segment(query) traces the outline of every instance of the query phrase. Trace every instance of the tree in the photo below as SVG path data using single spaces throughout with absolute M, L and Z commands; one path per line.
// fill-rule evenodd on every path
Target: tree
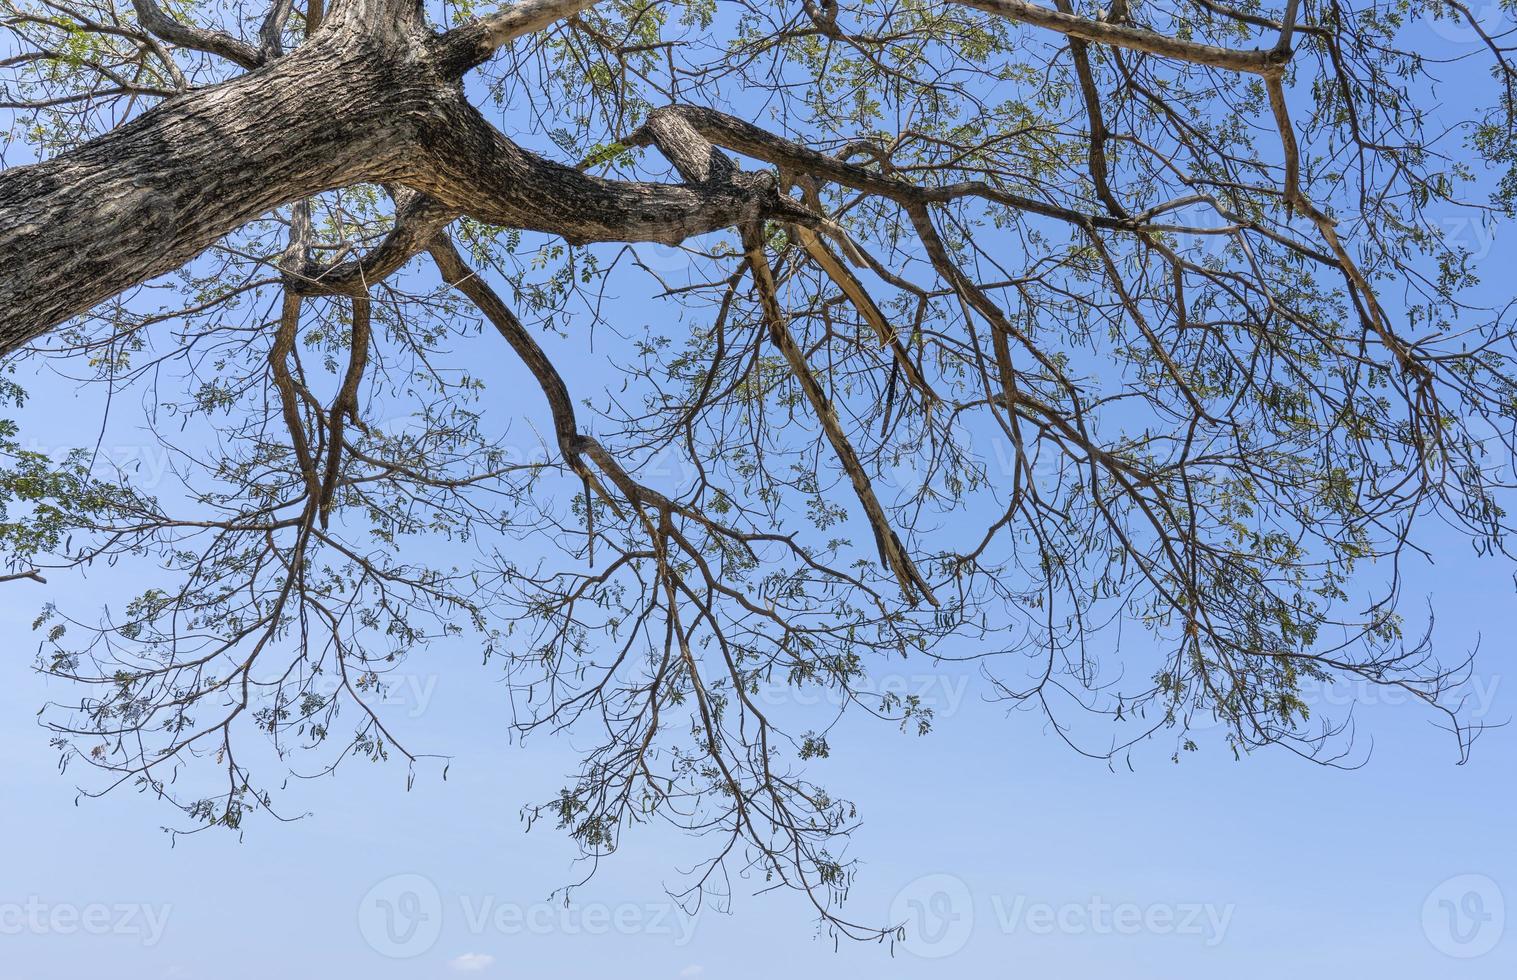
M 773 711 L 758 695 L 768 685 L 829 689 L 845 706 L 925 734 L 932 714 L 918 699 L 866 694 L 869 674 L 899 657 L 972 663 L 1001 698 L 1039 712 L 1080 752 L 1111 759 L 1158 738 L 1199 751 L 1198 720 L 1236 754 L 1279 745 L 1330 765 L 1356 762 L 1346 721 L 1310 717 L 1304 683 L 1392 685 L 1418 695 L 1456 734 L 1461 759 L 1478 729 L 1459 710 L 1469 658 L 1435 659 L 1429 632 L 1402 619 L 1399 561 L 1434 518 L 1504 559 L 1517 404 L 1510 311 L 1473 306 L 1474 258 L 1444 223 L 1511 216 L 1517 197 L 1517 78 L 1510 39 L 1458 0 L 1037 4 L 1020 0 L 526 0 L 491 11 L 402 0 L 175 0 L 2 0 L 10 139 L 32 161 L 0 173 L 0 348 L 13 365 L 56 358 L 113 392 L 136 391 L 173 461 L 172 480 L 151 492 L 81 454 L 59 462 L 27 449 L 6 423 L 0 525 L 14 579 L 118 560 L 151 583 L 94 623 L 48 604 L 39 667 L 83 692 L 43 711 L 64 759 L 94 767 L 88 793 L 135 785 L 180 807 L 190 828 L 234 827 L 281 804 L 269 788 L 297 757 L 425 760 L 394 740 L 365 698 L 432 639 L 460 634 L 506 666 L 521 730 L 594 729 L 600 741 L 559 797 L 530 806 L 599 857 L 635 823 L 667 819 L 715 842 L 685 896 L 721 895 L 735 870 L 800 889 L 832 927 L 857 937 L 890 931 L 842 917 L 852 806 L 808 779 L 806 762 L 828 756 L 832 717 Z M 1424 48 L 1430 24 L 1466 29 L 1457 104 L 1445 105 Z M 668 315 L 645 328 L 612 301 L 634 287 Z M 547 431 L 541 456 L 524 456 L 500 423 L 512 418 Z M 510 357 L 537 383 L 531 398 L 489 384 Z

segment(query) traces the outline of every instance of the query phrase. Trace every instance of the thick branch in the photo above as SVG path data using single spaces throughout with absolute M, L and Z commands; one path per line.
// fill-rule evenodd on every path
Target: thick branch
M 259 35 L 261 56 L 265 59 L 276 57 L 283 53 L 282 36 L 293 10 L 293 0 L 273 0 L 260 27 Z
M 459 216 L 459 212 L 424 194 L 404 189 L 398 192 L 394 226 L 380 243 L 361 257 L 320 265 L 308 265 L 287 274 L 287 288 L 306 294 L 340 294 L 367 298 L 369 287 L 389 277 L 415 255 L 428 248 L 435 235 Z
M 424 67 L 394 60 L 387 39 L 347 30 L 326 32 L 262 70 L 175 98 L 72 152 L 46 162 L 0 171 L 0 355 L 11 353 L 54 326 L 135 285 L 184 265 L 228 232 L 280 206 L 318 192 L 362 181 L 400 181 L 414 162 L 415 117 L 440 98 L 436 79 Z
M 561 20 L 571 17 L 593 6 L 598 0 L 522 0 L 484 18 L 456 28 L 435 40 L 432 45 L 440 67 L 445 74 L 456 77 L 487 60 L 493 52 L 520 37 L 533 33 Z
M 1207 66 L 1262 75 L 1276 74 L 1289 55 L 1289 50 L 1239 50 L 1169 37 L 1146 29 L 1093 20 L 1017 0 L 950 0 L 956 3 L 1019 22 L 1058 32 L 1067 36 L 1089 42 L 1106 44 Z
M 407 183 L 468 215 L 493 224 L 558 235 L 573 243 L 616 241 L 643 241 L 677 244 L 698 235 L 737 226 L 756 217 L 786 211 L 773 180 L 756 180 L 743 185 L 675 185 L 630 181 L 613 181 L 589 175 L 524 150 L 493 128 L 461 96 L 446 107 L 439 124 L 429 128 L 421 142 L 428 153 L 427 167 Z
M 876 172 L 774 134 L 736 117 L 703 106 L 677 105 L 656 109 L 654 114 L 676 114 L 702 137 L 717 145 L 792 172 L 876 194 L 903 205 L 938 203 L 965 197 L 978 197 L 1015 209 L 1076 224 L 1115 230 L 1134 231 L 1140 227 L 1137 222 L 1101 214 L 1089 215 L 1054 204 L 1007 192 L 982 182 L 964 182 L 928 187 L 918 186 L 901 179 Z M 654 143 L 654 133 L 646 125 L 627 138 L 629 147 Z
M 219 31 L 182 23 L 166 13 L 155 0 L 132 0 L 139 25 L 161 39 L 180 47 L 217 55 L 245 68 L 252 69 L 264 63 L 265 53 L 241 40 Z
M 536 379 L 547 401 L 559 450 L 567 465 L 577 473 L 609 503 L 612 498 L 602 487 L 583 457 L 587 454 L 596 459 L 601 467 L 630 501 L 635 504 L 653 495 L 634 480 L 593 439 L 580 433 L 573 402 L 566 384 L 546 353 L 498 294 L 472 269 L 465 263 L 446 233 L 438 233 L 429 244 L 429 252 L 445 282 L 468 297 L 497 330 Z M 669 505 L 661 496 L 655 503 Z

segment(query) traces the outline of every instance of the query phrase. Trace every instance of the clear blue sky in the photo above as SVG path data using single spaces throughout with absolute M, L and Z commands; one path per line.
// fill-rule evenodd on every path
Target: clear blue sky
M 1078 758 L 1042 731 L 1036 719 L 980 702 L 975 679 L 945 671 L 908 678 L 939 701 L 939 730 L 923 739 L 874 726 L 863 738 L 835 738 L 830 783 L 857 799 L 866 820 L 855 845 L 866 863 L 847 908 L 871 922 L 897 908 L 917 917 L 925 940 L 890 951 L 817 939 L 803 904 L 787 892 L 754 897 L 741 881 L 733 915 L 678 916 L 660 891 L 690 846 L 658 832 L 638 833 L 564 909 L 546 896 L 577 874 L 568 844 L 546 827 L 524 834 L 517 806 L 555 787 L 571 766 L 574 746 L 545 741 L 507 746 L 502 693 L 468 648 L 435 649 L 410 693 L 382 709 L 414 722 L 429 748 L 456 756 L 447 783 L 423 780 L 407 794 L 400 769 L 355 767 L 300 791 L 313 816 L 286 826 L 259 820 L 242 843 L 221 833 L 168 842 L 162 807 L 128 793 L 75 806 L 69 778 L 59 776 L 33 714 L 47 690 L 27 668 L 33 599 L 17 586 L 0 592 L 8 654 L 0 697 L 0 759 L 7 777 L 0 833 L 9 844 L 0 873 L 0 977 L 10 980 L 221 978 L 442 978 L 462 973 L 504 978 L 825 978 L 842 969 L 893 977 L 1364 977 L 1413 980 L 1511 977 L 1517 962 L 1517 926 L 1476 921 L 1482 906 L 1436 890 L 1455 875 L 1483 875 L 1517 902 L 1517 855 L 1512 834 L 1517 782 L 1513 728 L 1488 732 L 1465 767 L 1455 766 L 1455 744 L 1414 707 L 1387 705 L 1360 710 L 1361 733 L 1375 740 L 1369 765 L 1353 773 L 1326 770 L 1268 751 L 1237 764 L 1216 748 L 1173 766 L 1160 745 L 1130 773 Z M 1468 644 L 1484 633 L 1482 672 L 1495 721 L 1513 716 L 1511 577 L 1447 551 L 1436 576 L 1420 575 L 1442 613 L 1444 644 Z M 1486 944 L 1495 929 L 1501 937 L 1490 953 L 1466 960 L 1445 955 Z M 52 915 L 60 907 L 94 915 L 96 926 Z M 1475 882 L 1487 915 L 1499 899 Z M 390 959 L 373 948 L 419 955 Z
M 0 626 L 7 641 L 0 695 L 0 759 L 6 776 L 0 833 L 10 843 L 0 869 L 0 980 L 224 978 L 445 977 L 463 972 L 493 977 L 823 978 L 842 968 L 905 977 L 1378 977 L 1387 980 L 1511 976 L 1517 960 L 1517 930 L 1493 919 L 1501 891 L 1516 902 L 1517 729 L 1489 730 L 1461 768 L 1453 738 L 1433 727 L 1429 713 L 1372 690 L 1355 714 L 1369 763 L 1353 773 L 1321 769 L 1278 751 L 1236 761 L 1217 743 L 1174 766 L 1162 740 L 1116 771 L 1073 754 L 1029 714 L 1005 715 L 969 667 L 911 667 L 873 680 L 923 695 L 937 710 L 937 729 L 924 739 L 875 724 L 837 736 L 817 775 L 857 802 L 865 820 L 854 847 L 865 864 L 846 909 L 864 922 L 907 916 L 920 935 L 896 951 L 818 939 L 804 903 L 786 891 L 755 897 L 759 883 L 738 881 L 734 915 L 682 916 L 661 891 L 700 851 L 658 830 L 636 832 L 565 910 L 548 893 L 579 876 L 569 844 L 547 826 L 525 834 L 518 807 L 555 791 L 577 757 L 571 740 L 508 744 L 505 689 L 466 640 L 440 645 L 414 659 L 381 712 L 419 748 L 454 756 L 447 782 L 424 776 L 408 794 L 402 768 L 355 765 L 292 792 L 311 817 L 288 825 L 254 820 L 243 842 L 221 832 L 171 841 L 157 829 L 172 811 L 129 792 L 79 804 L 33 716 L 47 695 L 67 695 L 31 672 L 32 619 L 45 599 L 82 611 L 127 587 L 106 568 L 43 586 L 21 581 L 0 588 Z M 1483 653 L 1471 692 L 1488 723 L 1517 715 L 1512 568 L 1476 559 L 1453 537 L 1433 543 L 1438 567 L 1412 567 L 1407 595 L 1429 594 L 1439 617 L 1439 646 L 1449 657 L 1480 641 Z M 36 382 L 22 432 L 38 446 L 94 445 L 99 394 Z M 151 475 L 162 459 L 123 425 L 107 432 L 102 451 Z M 1316 691 L 1314 707 L 1339 714 L 1350 691 Z M 1490 942 L 1500 941 L 1479 958 L 1449 957 Z M 1123 643 L 1148 642 L 1132 629 Z
M 1517 865 L 1517 728 L 1488 730 L 1467 765 L 1427 711 L 1371 690 L 1355 712 L 1368 764 L 1352 773 L 1318 768 L 1280 751 L 1236 761 L 1216 742 L 1174 766 L 1162 740 L 1117 769 L 1074 755 L 1034 717 L 989 704 L 974 668 L 908 666 L 873 682 L 922 695 L 937 711 L 936 731 L 923 739 L 874 724 L 838 736 L 816 773 L 857 803 L 865 821 L 852 846 L 864 865 L 844 911 L 871 924 L 905 916 L 915 929 L 905 946 L 835 944 L 817 933 L 805 902 L 787 891 L 758 895 L 762 882 L 735 880 L 732 913 L 682 914 L 662 892 L 703 850 L 656 828 L 634 833 L 566 908 L 548 895 L 583 874 L 569 843 L 547 826 L 526 834 L 518 807 L 555 791 L 578 758 L 573 740 L 508 743 L 505 689 L 466 639 L 437 645 L 410 664 L 381 712 L 419 748 L 454 757 L 447 782 L 425 776 L 407 793 L 403 767 L 354 764 L 292 793 L 312 815 L 291 824 L 253 821 L 244 840 L 219 832 L 177 840 L 158 831 L 172 811 L 129 792 L 76 804 L 72 774 L 60 775 L 34 714 L 46 697 L 70 693 L 32 673 L 32 620 L 43 600 L 87 608 L 123 588 L 104 567 L 84 576 L 0 585 L 0 761 L 5 777 L 0 817 L 0 980 L 202 980 L 450 977 L 817 980 L 844 972 L 899 978 L 1343 978 L 1434 980 L 1517 976 Z M 1517 601 L 1511 566 L 1476 559 L 1460 539 L 1431 536 L 1436 568 L 1414 559 L 1405 591 L 1412 620 L 1425 593 L 1438 614 L 1438 646 L 1449 658 L 1480 643 L 1482 652 L 1469 694 L 1481 721 L 1498 724 L 1517 715 Z M 32 383 L 22 439 L 50 449 L 95 444 L 100 396 L 54 380 Z M 1510 287 L 1512 228 L 1486 231 L 1452 218 L 1448 233 L 1479 239 L 1488 295 Z M 162 458 L 120 412 L 102 447 L 119 462 L 140 459 L 148 478 Z M 1340 715 L 1351 692 L 1314 691 L 1313 707 Z

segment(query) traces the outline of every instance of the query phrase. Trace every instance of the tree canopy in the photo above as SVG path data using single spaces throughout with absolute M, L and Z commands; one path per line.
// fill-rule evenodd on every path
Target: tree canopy
M 1456 738 L 1461 759 L 1479 728 L 1459 711 L 1470 652 L 1437 653 L 1420 596 L 1404 609 L 1401 560 L 1422 551 L 1427 524 L 1451 527 L 1505 570 L 1517 421 L 1512 309 L 1473 303 L 1478 258 L 1447 222 L 1510 219 L 1517 204 L 1517 8 L 1503 0 L 1495 20 L 1457 0 L 1112 0 L 779 0 L 465 0 L 0 0 L 0 107 L 9 122 L 0 190 L 0 344 L 9 406 L 45 367 L 101 387 L 165 448 L 169 478 L 150 488 L 84 450 L 59 460 L 28 448 L 15 422 L 0 423 L 0 536 L 14 590 L 88 566 L 130 578 L 132 601 L 104 610 L 43 606 L 38 668 L 70 683 L 41 716 L 89 794 L 132 786 L 179 808 L 182 829 L 241 828 L 259 812 L 280 816 L 285 774 L 359 757 L 443 768 L 387 730 L 370 695 L 435 641 L 471 645 L 508 680 L 516 729 L 594 733 L 594 745 L 557 797 L 526 804 L 599 858 L 639 822 L 670 821 L 712 843 L 684 894 L 696 903 L 744 872 L 800 890 L 834 929 L 863 938 L 892 925 L 852 922 L 839 907 L 854 870 L 841 845 L 858 818 L 850 802 L 814 781 L 838 712 L 777 709 L 758 694 L 771 685 L 830 691 L 834 706 L 926 734 L 931 706 L 866 683 L 889 664 L 953 659 L 979 672 L 989 695 L 1039 713 L 1079 753 L 1112 759 L 1157 742 L 1163 757 L 1278 746 L 1331 765 L 1357 761 L 1347 720 L 1315 717 L 1302 685 L 1342 681 L 1411 691 Z

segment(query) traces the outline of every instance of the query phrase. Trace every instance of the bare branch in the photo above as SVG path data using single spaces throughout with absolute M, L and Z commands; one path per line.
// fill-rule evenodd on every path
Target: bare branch
M 163 40 L 180 47 L 216 55 L 247 69 L 256 68 L 265 62 L 265 52 L 223 32 L 185 24 L 168 15 L 155 0 L 132 0 L 139 24 L 144 28 Z M 281 3 L 287 4 L 288 0 L 275 0 L 276 9 Z
M 1092 43 L 1101 43 L 1196 64 L 1260 75 L 1277 74 L 1290 53 L 1277 48 L 1248 50 L 1232 49 L 1170 37 L 1145 29 L 1118 23 L 1092 20 L 1019 0 L 950 0 L 956 3 L 1012 20 L 1050 30 Z
M 455 28 L 431 43 L 442 71 L 455 76 L 460 75 L 486 60 L 493 52 L 519 38 L 538 31 L 592 7 L 599 0 L 520 0 L 505 8 L 478 20 Z

